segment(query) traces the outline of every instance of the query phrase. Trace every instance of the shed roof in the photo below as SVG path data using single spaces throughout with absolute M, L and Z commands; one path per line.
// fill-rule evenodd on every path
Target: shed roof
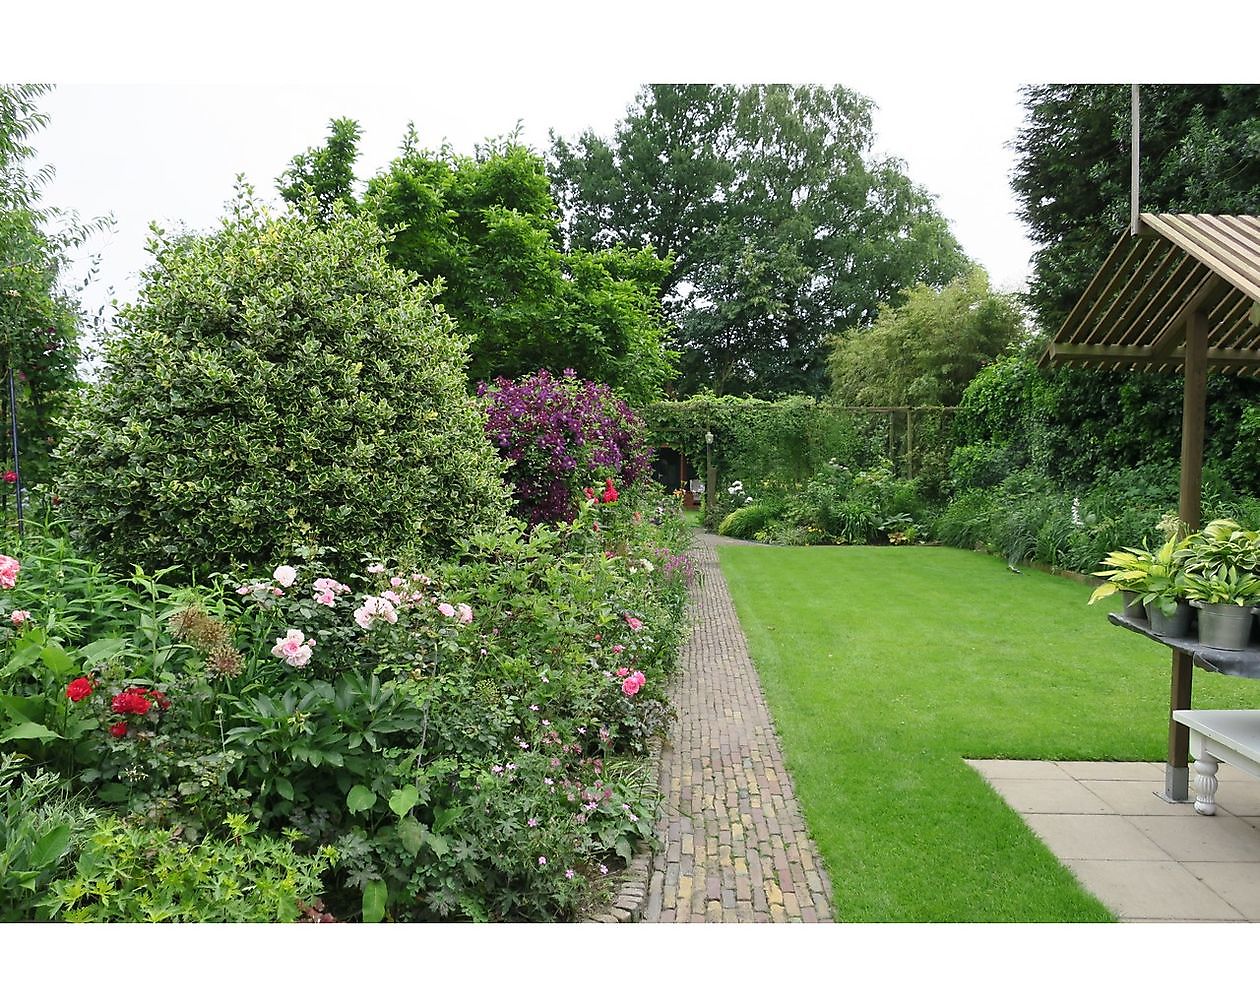
M 1142 213 L 1140 234 L 1124 233 L 1042 356 L 1041 364 L 1070 364 L 1112 371 L 1146 371 L 1171 373 L 1182 369 L 1187 318 L 1198 310 L 1207 316 L 1208 369 L 1260 376 L 1260 216 Z

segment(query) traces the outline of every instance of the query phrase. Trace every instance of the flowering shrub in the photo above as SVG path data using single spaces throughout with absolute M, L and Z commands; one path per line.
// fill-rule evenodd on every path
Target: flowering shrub
M 595 495 L 593 487 L 603 483 L 602 501 L 611 502 L 649 470 L 651 457 L 641 421 L 631 409 L 606 386 L 579 379 L 569 370 L 559 379 L 542 370 L 517 382 L 501 377 L 492 386 L 478 385 L 478 394 L 485 400 L 487 436 L 509 465 L 506 477 L 512 488 L 517 514 L 530 523 L 572 521 L 584 489 Z

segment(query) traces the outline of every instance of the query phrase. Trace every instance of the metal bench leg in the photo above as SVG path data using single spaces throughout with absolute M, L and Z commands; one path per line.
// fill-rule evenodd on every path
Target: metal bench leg
M 1196 796 L 1194 806 L 1197 813 L 1204 815 L 1214 815 L 1216 809 L 1215 794 L 1218 786 L 1217 775 L 1219 764 L 1215 758 L 1205 753 L 1198 756 L 1194 764 Z

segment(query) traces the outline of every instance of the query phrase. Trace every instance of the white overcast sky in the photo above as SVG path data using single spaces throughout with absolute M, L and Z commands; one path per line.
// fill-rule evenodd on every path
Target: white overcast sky
M 275 179 L 295 152 L 322 141 L 331 117 L 352 116 L 364 129 L 358 175 L 366 179 L 393 157 L 407 123 L 414 120 L 425 147 L 449 141 L 459 152 L 522 123 L 525 142 L 541 150 L 549 129 L 571 136 L 588 127 L 608 135 L 642 83 L 669 81 L 838 83 L 867 95 L 877 104 L 875 152 L 902 158 L 912 179 L 932 193 L 965 249 L 1004 290 L 1024 284 L 1033 247 L 1023 233 L 1008 180 L 1014 159 L 1008 146 L 1022 121 L 1018 85 L 1053 80 L 1165 80 L 1169 71 L 1149 41 L 1164 18 L 1184 38 L 1186 23 L 1176 4 L 1145 4 L 1139 46 L 1128 18 L 1076 0 L 1055 6 L 1053 16 L 1003 5 L 891 3 L 856 14 L 845 5 L 642 2 L 607 13 L 608 4 L 484 4 L 434 13 L 415 3 L 401 15 L 378 3 L 295 6 L 233 1 L 183 14 L 167 3 L 46 4 L 39 14 L 17 13 L 14 33 L 47 37 L 51 44 L 5 55 L 4 78 L 53 81 L 58 89 L 41 104 L 52 122 L 36 139 L 40 160 L 57 170 L 47 201 L 85 216 L 113 215 L 114 229 L 89 247 L 100 256 L 99 277 L 83 298 L 88 311 L 135 293 L 150 221 L 207 229 L 219 218 L 239 172 L 273 200 Z M 1181 62 L 1186 80 L 1237 80 L 1246 67 Z M 1257 15 L 1241 4 L 1234 30 L 1254 39 L 1244 26 Z

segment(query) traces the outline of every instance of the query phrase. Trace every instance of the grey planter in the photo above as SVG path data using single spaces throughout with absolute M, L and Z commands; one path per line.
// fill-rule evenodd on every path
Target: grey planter
M 1199 609 L 1199 641 L 1202 645 L 1222 650 L 1239 651 L 1246 649 L 1249 641 L 1255 609 L 1249 606 L 1240 606 L 1232 604 L 1209 604 L 1195 601 L 1190 604 Z
M 1122 591 L 1121 594 L 1124 604 L 1123 614 L 1125 618 L 1132 619 L 1145 620 L 1147 615 L 1139 594 L 1128 591 Z
M 1151 631 L 1162 636 L 1177 637 L 1184 637 L 1188 632 L 1192 614 L 1190 603 L 1178 600 L 1176 610 L 1172 616 L 1166 616 L 1155 602 L 1146 606 L 1149 617 Z

